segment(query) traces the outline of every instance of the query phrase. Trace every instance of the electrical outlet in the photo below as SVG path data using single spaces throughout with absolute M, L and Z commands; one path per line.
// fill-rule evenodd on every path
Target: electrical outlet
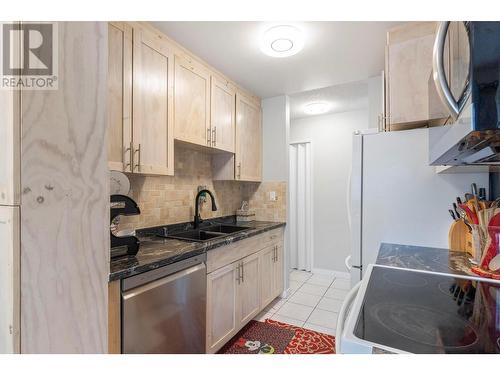
M 269 194 L 269 200 L 272 201 L 277 201 L 277 196 L 275 191 L 271 191 Z

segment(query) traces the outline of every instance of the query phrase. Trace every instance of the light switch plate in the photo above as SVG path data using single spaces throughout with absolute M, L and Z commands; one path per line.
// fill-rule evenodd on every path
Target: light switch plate
M 277 201 L 277 196 L 275 191 L 271 191 L 269 194 L 269 200 L 272 201 Z

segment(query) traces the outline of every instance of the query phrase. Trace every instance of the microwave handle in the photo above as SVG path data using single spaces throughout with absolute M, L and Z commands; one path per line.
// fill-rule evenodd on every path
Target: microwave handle
M 433 77 L 438 94 L 452 118 L 456 121 L 459 115 L 464 108 L 470 95 L 471 90 L 470 79 L 470 68 L 467 81 L 459 100 L 455 100 L 447 81 L 445 72 L 444 61 L 444 53 L 446 37 L 450 23 L 450 21 L 445 21 L 440 23 L 435 40 L 433 52 Z M 469 52 L 470 50 L 470 36 L 469 38 Z M 468 24 L 464 23 L 467 29 L 468 29 Z

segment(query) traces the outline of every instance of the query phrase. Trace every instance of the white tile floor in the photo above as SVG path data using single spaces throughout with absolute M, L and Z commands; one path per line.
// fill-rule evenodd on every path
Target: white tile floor
M 290 294 L 287 299 L 277 298 L 270 304 L 266 308 L 256 319 L 262 321 L 268 318 L 290 324 L 328 334 L 335 335 L 337 316 L 343 301 L 350 287 L 350 280 L 319 274 L 314 274 L 303 271 L 292 270 L 290 274 Z

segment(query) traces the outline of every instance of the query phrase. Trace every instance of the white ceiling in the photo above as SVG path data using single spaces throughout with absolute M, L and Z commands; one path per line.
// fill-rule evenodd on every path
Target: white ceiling
M 328 111 L 321 115 L 364 109 L 368 108 L 368 80 L 361 81 L 338 85 L 328 87 L 294 94 L 290 96 L 290 118 L 294 119 L 313 116 L 304 112 L 305 105 L 312 102 L 324 101 L 331 105 Z
M 305 47 L 298 55 L 285 58 L 275 58 L 264 55 L 260 50 L 259 44 L 262 33 L 270 27 L 281 23 L 261 22 L 152 22 L 156 27 L 241 85 L 262 98 L 293 93 L 350 82 L 362 80 L 379 74 L 384 66 L 386 31 L 400 22 L 286 22 L 301 28 L 305 34 Z

